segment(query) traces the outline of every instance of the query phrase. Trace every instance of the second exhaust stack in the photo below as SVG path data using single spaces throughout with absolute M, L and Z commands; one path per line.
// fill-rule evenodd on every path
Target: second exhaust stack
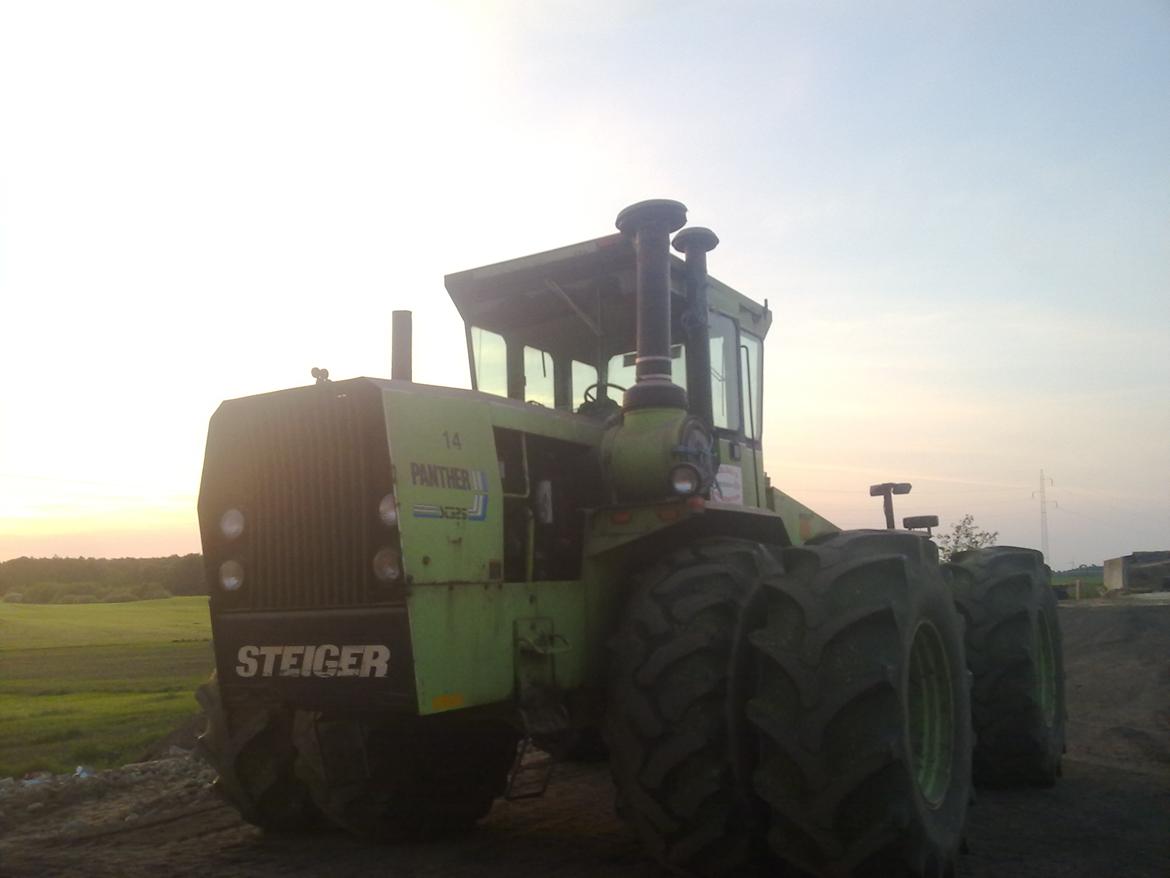
M 412 312 L 408 310 L 394 310 L 392 315 L 391 378 L 395 380 L 412 381 Z

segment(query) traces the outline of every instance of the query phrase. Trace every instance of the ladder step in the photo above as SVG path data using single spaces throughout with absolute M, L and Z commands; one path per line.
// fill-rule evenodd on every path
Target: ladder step
M 518 748 L 509 777 L 504 799 L 511 801 L 540 797 L 544 795 L 550 783 L 555 765 L 553 758 L 548 755 L 527 757 L 534 752 L 531 737 L 525 737 Z

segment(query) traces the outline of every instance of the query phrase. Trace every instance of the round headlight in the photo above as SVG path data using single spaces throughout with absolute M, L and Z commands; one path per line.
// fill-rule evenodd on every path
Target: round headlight
M 379 504 L 378 511 L 379 517 L 383 523 L 389 527 L 396 527 L 398 520 L 398 510 L 396 501 L 393 494 L 387 493 L 381 500 Z
M 377 552 L 373 560 L 373 567 L 375 575 L 380 581 L 389 582 L 396 580 L 401 576 L 401 560 L 399 552 L 393 548 L 385 547 Z
M 242 565 L 238 562 L 234 560 L 229 560 L 221 564 L 219 571 L 220 582 L 223 588 L 228 591 L 234 591 L 240 588 L 243 583 L 244 577 L 244 571 Z
M 673 468 L 670 473 L 670 484 L 674 493 L 681 496 L 688 496 L 696 493 L 700 487 L 700 477 L 696 468 L 686 463 Z
M 245 519 L 243 514 L 239 509 L 231 508 L 224 512 L 220 520 L 220 529 L 223 536 L 229 540 L 233 540 L 237 538 L 243 533 L 245 525 Z

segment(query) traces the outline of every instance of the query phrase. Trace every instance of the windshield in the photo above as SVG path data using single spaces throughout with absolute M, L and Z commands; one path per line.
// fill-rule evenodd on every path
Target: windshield
M 738 433 L 742 428 L 749 439 L 759 439 L 761 432 L 762 342 L 758 337 L 738 331 L 737 323 L 726 315 L 711 311 L 709 318 L 709 333 L 713 427 Z M 556 359 L 552 353 L 539 347 L 524 345 L 514 352 L 520 355 L 516 368 L 524 399 L 551 407 L 556 403 L 575 410 L 584 400 L 584 390 L 599 380 L 595 366 L 574 358 Z M 501 335 L 473 325 L 469 330 L 475 387 L 481 391 L 502 396 L 508 396 L 508 344 Z M 627 389 L 635 383 L 636 352 L 630 351 L 609 358 L 606 379 L 609 385 Z M 687 389 L 686 345 L 676 344 L 671 347 L 671 372 L 673 383 Z M 748 401 L 746 420 L 744 416 L 744 401 Z

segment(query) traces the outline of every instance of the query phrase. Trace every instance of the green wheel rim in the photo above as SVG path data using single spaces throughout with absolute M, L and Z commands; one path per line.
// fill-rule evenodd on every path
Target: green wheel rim
M 924 621 L 917 626 L 910 652 L 909 677 L 908 725 L 915 782 L 919 793 L 932 808 L 938 808 L 944 800 L 950 784 L 954 749 L 955 723 L 955 703 L 950 665 L 941 635 L 932 623 Z
M 1056 665 L 1052 631 L 1047 615 L 1041 611 L 1037 617 L 1037 643 L 1038 647 L 1036 683 L 1036 696 L 1046 726 L 1050 727 L 1054 725 L 1056 716 Z

